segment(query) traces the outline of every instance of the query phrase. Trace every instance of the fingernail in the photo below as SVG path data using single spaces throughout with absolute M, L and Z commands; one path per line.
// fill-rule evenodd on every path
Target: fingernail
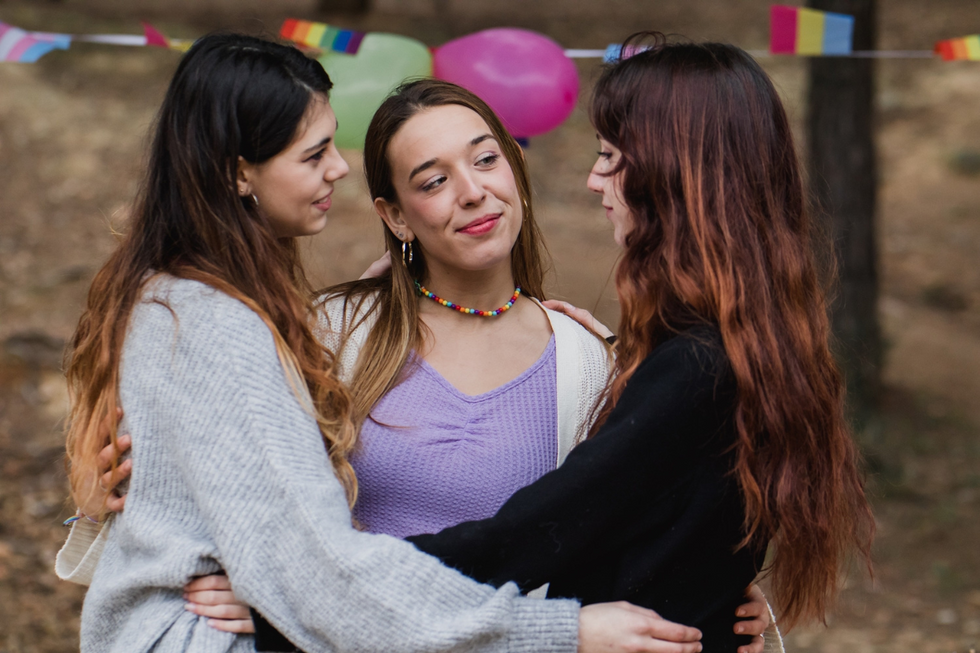
M 740 609 L 737 610 L 737 616 L 742 617 L 746 616 L 746 612 L 745 610 L 740 608 Z
M 185 610 L 189 611 L 194 612 L 196 607 L 193 603 L 185 603 L 185 607 L 184 605 Z
M 740 625 L 737 625 L 735 629 L 736 633 L 741 634 L 744 632 L 744 627 Z

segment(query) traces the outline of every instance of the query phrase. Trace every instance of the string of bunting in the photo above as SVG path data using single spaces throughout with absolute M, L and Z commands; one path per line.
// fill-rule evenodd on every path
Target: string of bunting
M 380 32 L 360 32 L 326 24 L 290 18 L 282 24 L 279 35 L 316 57 L 335 84 L 329 100 L 341 126 L 334 137 L 339 148 L 361 149 L 373 114 L 395 86 L 409 78 L 436 77 L 465 87 L 489 103 L 513 136 L 524 141 L 558 128 L 575 109 L 581 77 L 572 59 L 599 58 L 610 62 L 643 51 L 643 45 L 630 52 L 617 43 L 600 50 L 567 49 L 543 34 L 517 28 L 491 28 L 456 38 L 435 48 L 403 35 Z M 770 6 L 770 41 L 768 50 L 748 51 L 754 57 L 780 56 L 878 58 L 936 58 L 945 61 L 980 61 L 980 34 L 938 41 L 933 50 L 853 50 L 855 18 L 847 15 L 779 4 Z M 0 62 L 34 63 L 53 50 L 68 50 L 75 41 L 125 46 L 155 47 L 186 51 L 194 41 L 171 39 L 144 22 L 142 35 L 108 34 L 78 35 L 28 31 L 0 22 Z
M 866 58 L 939 58 L 945 61 L 980 61 L 980 34 L 938 41 L 933 50 L 874 50 L 856 51 L 852 48 L 854 21 L 852 16 L 783 5 L 772 5 L 770 9 L 770 45 L 768 50 L 748 50 L 755 57 L 774 55 L 819 56 Z M 74 41 L 122 46 L 147 47 L 162 47 L 186 52 L 192 44 L 192 40 L 170 39 L 147 23 L 143 23 L 144 35 L 97 34 L 83 35 L 27 31 L 0 21 L 0 62 L 36 63 L 43 56 L 55 50 L 67 50 Z M 328 24 L 290 18 L 285 21 L 279 31 L 282 37 L 310 50 L 356 55 L 367 33 L 335 27 Z M 622 45 L 612 44 L 604 49 L 564 49 L 568 58 L 600 58 L 607 62 L 618 59 Z
M 103 34 L 77 35 L 69 34 L 27 31 L 0 21 L 0 62 L 34 63 L 47 54 L 55 50 L 68 50 L 73 41 L 135 47 L 161 47 L 186 52 L 194 42 L 190 40 L 170 39 L 147 23 L 143 23 L 144 35 Z

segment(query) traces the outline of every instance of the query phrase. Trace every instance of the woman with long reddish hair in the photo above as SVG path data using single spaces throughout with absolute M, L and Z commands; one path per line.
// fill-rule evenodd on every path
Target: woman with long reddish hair
M 515 494 L 494 517 L 409 540 L 472 577 L 494 583 L 515 580 L 525 588 L 550 582 L 549 596 L 574 596 L 586 603 L 617 599 L 652 608 L 668 619 L 700 628 L 705 652 L 733 651 L 747 642 L 732 634 L 732 612 L 771 552 L 767 572 L 783 626 L 823 619 L 837 592 L 841 570 L 852 549 L 868 560 L 874 526 L 858 467 L 860 460 L 844 417 L 842 380 L 829 349 L 830 331 L 803 183 L 787 117 L 771 81 L 751 57 L 736 47 L 719 44 L 666 44 L 660 36 L 637 35 L 626 42 L 625 57 L 607 69 L 597 83 L 590 111 L 601 149 L 587 185 L 601 197 L 623 255 L 615 276 L 621 311 L 616 369 L 588 440 L 573 450 L 562 467 Z

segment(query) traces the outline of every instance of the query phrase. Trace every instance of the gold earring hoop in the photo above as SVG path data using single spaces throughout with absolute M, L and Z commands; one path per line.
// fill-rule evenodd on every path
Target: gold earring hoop
M 530 213 L 529 203 L 526 197 L 521 196 L 524 211 L 523 214 L 523 221 L 526 222 Z
M 413 251 L 412 244 L 409 240 L 408 242 L 402 241 L 402 257 L 403 265 L 407 268 L 409 264 L 413 263 Z
M 257 194 L 252 193 L 251 196 L 251 197 L 253 200 L 256 207 L 260 206 L 259 205 L 259 201 L 256 195 Z

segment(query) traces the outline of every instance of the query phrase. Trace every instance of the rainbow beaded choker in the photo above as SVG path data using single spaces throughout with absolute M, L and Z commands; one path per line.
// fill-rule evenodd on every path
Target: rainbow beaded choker
M 518 298 L 521 292 L 521 287 L 516 287 L 514 293 L 506 304 L 492 311 L 485 311 L 477 309 L 463 307 L 439 297 L 428 290 L 416 280 L 415 285 L 419 294 L 437 303 L 462 313 L 484 317 L 495 317 L 508 310 L 512 307 Z

